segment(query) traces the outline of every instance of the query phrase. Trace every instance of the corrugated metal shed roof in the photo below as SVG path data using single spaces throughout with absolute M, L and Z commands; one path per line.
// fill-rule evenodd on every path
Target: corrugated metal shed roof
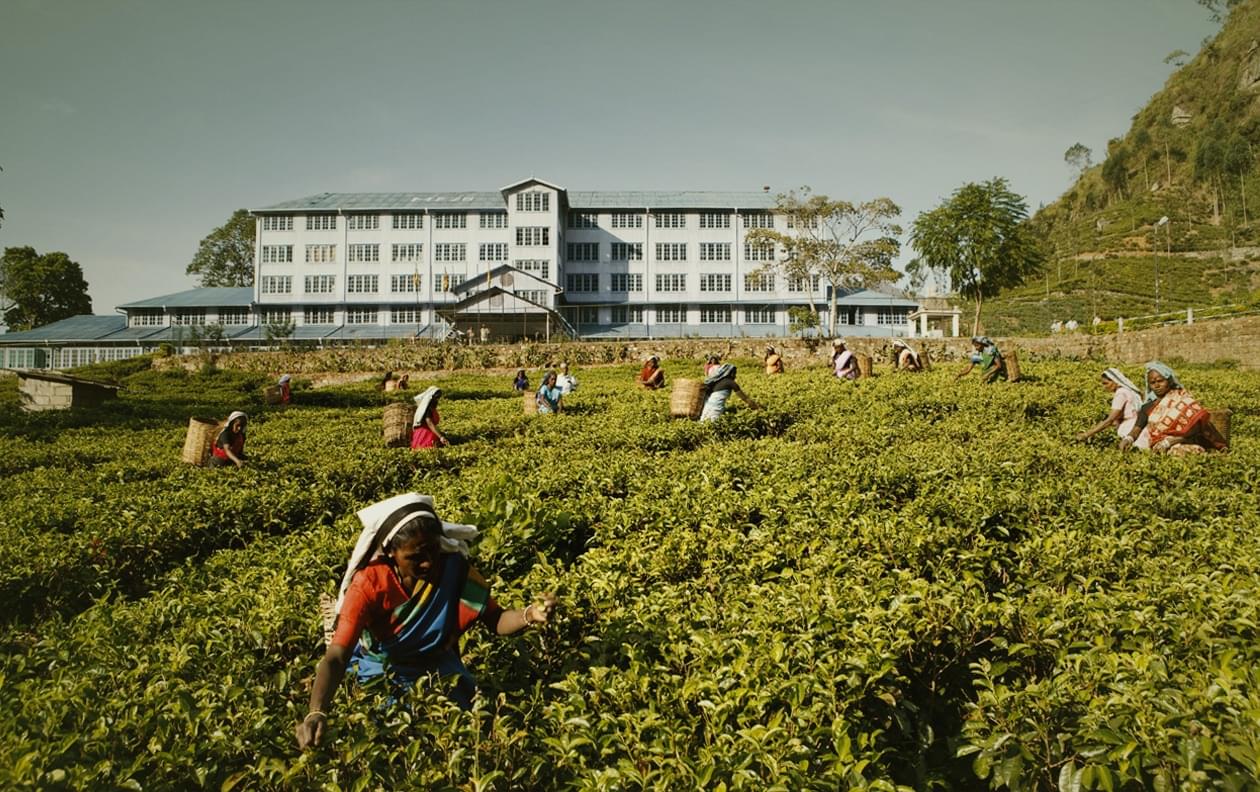
M 494 192 L 440 192 L 436 193 L 322 193 L 251 210 L 258 213 L 316 211 L 427 210 L 504 210 L 505 204 L 502 195 Z M 742 209 L 769 210 L 775 206 L 775 195 L 763 192 L 679 191 L 571 191 L 566 193 L 569 206 L 574 209 Z
M 900 307 L 913 308 L 918 306 L 917 301 L 894 296 L 871 290 L 863 290 L 845 294 L 843 293 L 837 295 L 837 304 L 842 305 L 859 305 Z
M 201 287 L 180 292 L 146 299 L 120 305 L 119 309 L 150 308 L 192 308 L 215 307 L 249 307 L 253 301 L 254 287 Z
M 78 315 L 30 330 L 0 334 L 0 343 L 7 345 L 23 343 L 33 343 L 98 340 L 126 328 L 126 318 L 119 315 Z

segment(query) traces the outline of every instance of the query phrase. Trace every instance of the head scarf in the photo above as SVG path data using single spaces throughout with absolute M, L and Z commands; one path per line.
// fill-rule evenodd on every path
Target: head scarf
M 652 355 L 647 358 L 646 362 L 652 364 L 654 368 L 659 365 L 659 357 L 655 355 Z
M 986 348 L 994 345 L 991 339 L 986 336 L 973 336 L 971 340 L 973 344 L 979 344 Z
M 1102 376 L 1123 388 L 1127 388 L 1137 394 L 1141 395 L 1141 390 L 1133 383 L 1127 377 L 1124 373 L 1117 368 L 1113 367 L 1109 367 L 1103 371 Z
M 1170 389 L 1180 389 L 1183 387 L 1179 381 L 1174 371 L 1168 366 L 1159 361 L 1151 361 L 1146 364 L 1145 368 L 1144 383 L 1146 382 L 1145 401 L 1149 402 L 1155 399 L 1156 395 L 1149 385 L 1149 381 L 1146 376 L 1152 371 L 1155 371 L 1168 381 Z
M 724 379 L 729 378 L 733 380 L 736 376 L 736 367 L 732 364 L 727 363 L 721 365 L 710 374 L 704 381 L 705 386 L 714 384 Z
M 431 386 L 413 398 L 416 408 L 413 419 L 413 428 L 418 428 L 422 426 L 430 411 L 433 403 L 441 395 L 441 390 L 436 386 Z
M 910 349 L 908 343 L 903 340 L 898 338 L 899 339 L 894 339 L 892 343 L 895 348 Z
M 278 384 L 282 385 L 290 382 L 291 378 L 289 374 L 284 374 L 278 379 Z
M 777 354 L 775 347 L 769 344 L 766 348 L 766 355 L 773 355 Z
M 839 337 L 832 340 L 832 344 L 833 348 L 839 347 L 845 345 L 845 339 Z
M 228 417 L 225 424 L 229 429 L 235 420 L 239 419 L 243 420 L 242 431 L 243 434 L 245 428 L 244 423 L 248 423 L 248 418 L 245 412 L 239 411 L 233 411 Z
M 384 558 L 384 548 L 400 529 L 423 514 L 427 514 L 438 520 L 441 527 L 440 543 L 442 553 L 458 552 L 466 557 L 469 551 L 468 543 L 478 535 L 478 529 L 470 525 L 447 523 L 437 518 L 432 497 L 412 492 L 394 496 L 360 510 L 357 515 L 363 527 L 349 560 L 340 587 L 335 609 L 339 613 L 345 595 L 356 572 L 374 560 Z

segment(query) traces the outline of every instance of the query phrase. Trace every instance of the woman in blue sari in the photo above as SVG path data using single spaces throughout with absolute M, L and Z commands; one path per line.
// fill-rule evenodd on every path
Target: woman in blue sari
M 333 618 L 326 653 L 317 668 L 306 718 L 296 727 L 299 748 L 317 745 L 323 737 L 332 698 L 341 678 L 351 671 L 361 683 L 384 678 L 394 698 L 408 690 L 422 677 L 434 674 L 457 679 L 451 696 L 463 709 L 471 706 L 475 680 L 461 660 L 458 638 L 476 622 L 499 635 L 509 635 L 547 622 L 556 601 L 546 594 L 543 603 L 505 611 L 490 595 L 488 584 L 467 559 L 467 542 L 478 533 L 475 527 L 442 522 L 436 515 L 431 497 L 409 492 L 378 503 L 357 513 L 364 527 L 348 564 L 336 603 L 330 608 Z
M 557 383 L 557 374 L 553 371 L 548 371 L 544 376 L 543 380 L 536 394 L 536 400 L 539 414 L 561 413 L 563 392 Z

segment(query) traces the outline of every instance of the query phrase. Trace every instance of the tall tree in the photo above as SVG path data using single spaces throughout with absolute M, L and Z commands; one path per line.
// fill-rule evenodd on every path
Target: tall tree
M 253 286 L 254 275 L 255 222 L 246 209 L 237 209 L 224 225 L 215 229 L 201 241 L 196 253 L 186 269 L 187 274 L 200 277 L 200 286 Z
M 1092 165 L 1092 150 L 1078 142 L 1069 147 L 1065 152 L 1064 157 L 1065 162 L 1070 166 L 1076 169 L 1078 176 L 1086 170 Z
M 901 276 L 891 265 L 900 250 L 901 227 L 894 222 L 902 211 L 891 199 L 883 197 L 856 204 L 815 194 L 807 187 L 778 196 L 775 212 L 786 216 L 790 234 L 770 229 L 753 229 L 745 236 L 749 243 L 782 246 L 788 257 L 771 265 L 790 277 L 820 276 L 830 287 L 829 334 L 835 336 L 838 293 L 843 290 L 866 288 L 895 281 Z
M 912 275 L 922 271 L 947 272 L 953 290 L 975 302 L 973 333 L 978 333 L 983 300 L 1022 283 L 1029 277 L 1039 272 L 1046 259 L 1040 243 L 1027 221 L 1027 207 L 1022 197 L 1012 192 L 1005 179 L 996 178 L 980 184 L 968 183 L 957 190 L 937 207 L 922 213 L 914 221 L 910 242 L 919 255 L 909 265 Z
M 1214 22 L 1222 22 L 1228 15 L 1242 0 L 1197 0 L 1198 4 L 1202 6 L 1208 10 L 1210 17 Z
M 80 265 L 61 252 L 52 252 L 40 255 L 31 246 L 6 248 L 0 262 L 0 290 L 5 296 L 4 322 L 11 330 L 26 330 L 76 315 L 91 313 L 91 302 Z

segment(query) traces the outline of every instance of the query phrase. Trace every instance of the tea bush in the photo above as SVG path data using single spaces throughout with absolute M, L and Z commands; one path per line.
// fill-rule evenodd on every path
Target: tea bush
M 429 452 L 380 448 L 380 395 L 364 384 L 298 394 L 289 409 L 260 406 L 257 375 L 123 372 L 123 398 L 84 415 L 0 417 L 0 562 L 8 631 L 0 661 L 0 784 L 6 788 L 823 789 L 1249 789 L 1258 777 L 1260 452 L 1250 430 L 1260 402 L 1260 375 L 1240 370 L 1179 372 L 1205 404 L 1234 407 L 1234 447 L 1230 454 L 1181 459 L 1119 454 L 1103 437 L 1087 445 L 1070 441 L 1107 409 L 1096 365 L 1040 363 L 1027 384 L 950 383 L 947 370 L 842 383 L 811 369 L 768 380 L 748 361 L 740 382 L 765 411 L 736 407 L 714 427 L 667 418 L 668 395 L 631 389 L 633 366 L 584 373 L 564 415 L 526 418 L 506 379 L 456 374 L 443 380 L 442 428 L 457 444 Z M 353 510 L 407 488 L 434 494 L 443 516 L 483 526 L 473 552 L 505 606 L 554 588 L 564 605 L 549 627 L 508 640 L 471 632 L 464 653 L 483 690 L 472 712 L 460 712 L 437 686 L 422 686 L 391 708 L 380 691 L 348 684 L 337 695 L 325 746 L 299 755 L 293 737 L 321 649 L 317 597 L 334 589 L 358 529 Z M 239 405 L 251 413 L 247 469 L 194 469 L 177 462 L 189 413 L 223 414 Z M 669 377 L 695 373 L 667 363 Z

